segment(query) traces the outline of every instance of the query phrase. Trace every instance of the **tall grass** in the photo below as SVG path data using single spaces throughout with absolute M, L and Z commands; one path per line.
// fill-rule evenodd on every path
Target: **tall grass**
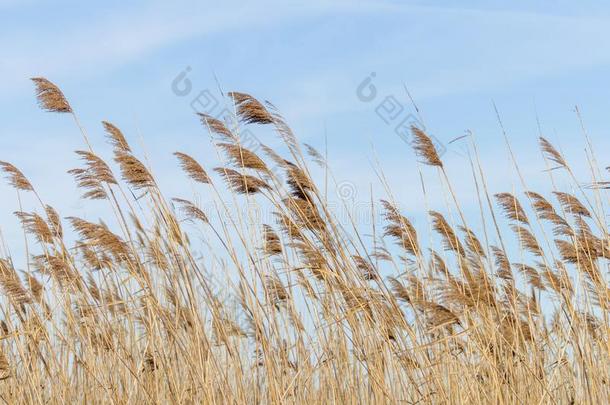
M 551 178 L 560 171 L 573 179 L 572 192 L 552 188 L 546 196 L 528 189 L 522 176 L 523 191 L 490 195 L 475 143 L 468 137 L 472 173 L 477 192 L 472 202 L 480 205 L 480 215 L 467 219 L 454 193 L 449 172 L 425 131 L 413 127 L 413 151 L 426 166 L 423 170 L 438 171 L 453 214 L 429 212 L 430 228 L 442 243 L 428 246 L 398 202 L 389 197 L 383 200 L 384 226 L 364 234 L 356 222 L 339 219 L 312 177 L 309 160 L 331 174 L 323 155 L 307 145 L 304 149 L 275 108 L 244 93 L 228 93 L 236 111 L 235 122 L 224 122 L 204 114 L 199 117 L 210 133 L 220 163 L 200 162 L 180 150 L 174 156 L 197 192 L 199 203 L 182 198 L 167 199 L 145 160 L 137 156 L 118 126 L 103 122 L 112 153 L 94 150 L 76 115 L 60 89 L 44 78 L 35 78 L 38 100 L 44 110 L 72 115 L 85 140 L 80 167 L 70 170 L 85 200 L 101 200 L 111 209 L 112 217 L 95 222 L 57 212 L 38 195 L 36 188 L 16 166 L 1 161 L 0 168 L 19 195 L 17 216 L 25 231 L 26 271 L 19 272 L 8 253 L 0 259 L 0 284 L 3 292 L 0 351 L 0 399 L 6 403 L 412 403 L 607 403 L 610 393 L 609 328 L 610 292 L 607 271 L 610 242 L 604 209 L 609 186 L 595 162 L 594 150 L 586 143 L 592 179 L 586 186 L 577 181 L 567 161 L 545 138 L 539 141 Z M 274 129 L 283 144 L 281 153 L 265 146 L 253 152 L 240 143 L 239 126 L 264 125 Z M 264 207 L 274 214 L 266 224 L 255 217 L 252 207 Z M 37 206 L 21 207 L 24 194 L 31 194 Z M 473 231 L 468 221 L 483 229 L 483 239 Z

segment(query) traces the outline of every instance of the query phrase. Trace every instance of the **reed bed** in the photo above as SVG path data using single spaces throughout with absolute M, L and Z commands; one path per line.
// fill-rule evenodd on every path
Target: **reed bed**
M 15 211 L 25 234 L 26 259 L 12 258 L 6 245 L 0 258 L 1 315 L 0 330 L 0 400 L 6 403 L 89 403 L 136 404 L 145 403 L 224 404 L 435 403 L 546 404 L 607 403 L 610 396 L 610 367 L 608 262 L 610 241 L 604 208 L 608 200 L 607 170 L 596 166 L 595 150 L 587 143 L 591 182 L 578 182 L 564 156 L 545 138 L 538 139 L 551 178 L 559 173 L 573 180 L 570 190 L 531 191 L 522 177 L 519 190 L 490 195 L 474 140 L 467 139 L 480 214 L 467 219 L 455 195 L 448 170 L 425 131 L 413 126 L 413 150 L 425 171 L 438 172 L 452 212 L 429 212 L 430 235 L 420 235 L 408 215 L 408 202 L 393 201 L 390 190 L 381 202 L 384 228 L 362 231 L 358 224 L 339 220 L 318 185 L 330 177 L 314 180 L 312 164 L 332 173 L 322 153 L 300 143 L 276 108 L 245 93 L 227 93 L 236 115 L 230 123 L 200 113 L 219 159 L 202 163 L 183 151 L 172 151 L 184 173 L 183 182 L 198 191 L 195 199 L 165 197 L 146 159 L 137 155 L 118 125 L 102 123 L 110 146 L 104 150 L 94 150 L 69 101 L 55 84 L 43 78 L 34 78 L 36 93 L 41 109 L 72 116 L 84 139 L 79 167 L 69 170 L 85 200 L 106 204 L 112 216 L 95 222 L 55 211 L 21 170 L 9 162 L 0 162 L 0 170 L 19 196 L 29 195 L 36 204 Z M 241 143 L 240 127 L 270 127 L 282 142 L 282 148 L 250 150 Z M 250 207 L 263 207 L 273 214 L 265 224 L 252 215 Z M 438 239 L 438 245 L 421 242 Z M 22 270 L 14 263 L 28 263 Z

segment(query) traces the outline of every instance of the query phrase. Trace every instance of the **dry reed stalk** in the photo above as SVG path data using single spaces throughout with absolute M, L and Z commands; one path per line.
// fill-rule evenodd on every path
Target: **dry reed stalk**
M 584 190 L 575 182 L 586 205 L 572 194 L 553 189 L 560 211 L 539 192 L 525 192 L 538 221 L 552 226 L 556 239 L 543 253 L 539 237 L 515 194 L 501 193 L 495 196 L 509 223 L 501 228 L 495 218 L 483 171 L 478 169 L 491 212 L 481 213 L 482 242 L 473 231 L 480 223 L 468 225 L 430 136 L 413 127 L 414 151 L 426 165 L 438 167 L 462 221 L 454 227 L 441 212 L 430 211 L 430 227 L 448 254 L 438 253 L 435 240 L 391 203 L 383 199 L 382 236 L 374 225 L 371 236 L 356 227 L 347 231 L 309 170 L 294 134 L 273 105 L 242 93 L 231 93 L 239 120 L 246 124 L 270 124 L 288 147 L 289 157 L 263 145 L 261 155 L 240 146 L 238 137 L 221 121 L 201 113 L 201 121 L 222 143 L 214 144 L 233 167 L 214 169 L 226 182 L 234 202 L 242 204 L 236 194 L 251 194 L 247 200 L 252 207 L 272 210 L 278 227 L 251 221 L 250 215 L 231 220 L 235 210 L 212 184 L 214 194 L 201 196 L 203 206 L 219 208 L 205 212 L 191 201 L 179 198 L 166 201 L 147 167 L 134 156 L 121 130 L 107 122 L 103 124 L 123 178 L 115 178 L 108 164 L 92 151 L 77 152 L 84 165 L 71 171 L 88 199 L 105 198 L 124 182 L 134 189 L 148 189 L 132 208 L 131 198 L 107 200 L 116 215 L 107 222 L 67 217 L 72 229 L 64 231 L 59 214 L 35 195 L 41 214 L 21 206 L 16 214 L 25 231 L 39 242 L 27 248 L 28 271 L 17 272 L 10 256 L 0 260 L 0 284 L 3 302 L 0 323 L 0 380 L 12 377 L 20 383 L 0 385 L 0 397 L 9 403 L 51 402 L 224 403 L 327 403 L 332 402 L 433 403 L 603 403 L 609 394 L 608 316 L 610 294 L 606 269 L 610 247 L 603 211 L 604 195 L 595 194 L 600 206 L 590 204 L 590 193 L 603 193 L 603 188 Z M 49 111 L 72 112 L 58 88 L 47 81 L 36 81 L 41 106 Z M 177 152 L 178 163 L 192 181 L 206 184 L 212 181 L 201 165 L 189 155 Z M 0 163 L 9 183 L 19 191 L 34 191 L 30 183 L 14 165 Z M 562 155 L 542 138 L 543 155 L 574 178 Z M 331 177 L 328 163 L 319 152 L 305 144 L 305 152 Z M 171 202 L 193 225 L 182 230 Z M 487 235 L 487 214 L 492 216 L 497 241 Z M 282 168 L 282 180 L 267 168 Z M 123 204 L 129 206 L 128 216 L 122 216 Z M 124 238 L 110 230 L 118 226 Z M 513 230 L 518 240 L 505 238 Z

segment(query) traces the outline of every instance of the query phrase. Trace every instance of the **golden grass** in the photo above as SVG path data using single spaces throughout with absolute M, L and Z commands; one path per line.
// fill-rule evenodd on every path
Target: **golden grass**
M 28 271 L 17 272 L 12 257 L 0 257 L 0 284 L 3 302 L 0 329 L 0 399 L 6 403 L 220 403 L 354 403 L 471 403 L 510 404 L 607 403 L 610 393 L 609 288 L 607 271 L 610 242 L 604 209 L 607 185 L 597 167 L 589 189 L 574 180 L 573 191 L 551 190 L 555 205 L 539 192 L 501 193 L 490 197 L 474 143 L 469 144 L 481 213 L 472 223 L 484 228 L 483 240 L 469 226 L 456 199 L 444 164 L 426 132 L 413 127 L 414 151 L 427 166 L 421 170 L 438 171 L 459 218 L 456 224 L 448 213 L 430 212 L 430 228 L 441 240 L 441 247 L 423 245 L 415 226 L 390 198 L 380 201 L 385 212 L 383 232 L 372 228 L 373 241 L 337 218 L 312 176 L 297 139 L 274 107 L 243 93 L 229 93 L 240 123 L 273 126 L 288 151 L 287 156 L 263 146 L 264 156 L 240 146 L 239 135 L 215 118 L 201 115 L 222 160 L 220 167 L 176 151 L 179 166 L 211 210 L 183 198 L 165 199 L 145 160 L 139 159 L 118 127 L 103 121 L 113 152 L 114 165 L 93 150 L 83 131 L 88 150 L 77 152 L 83 167 L 70 170 L 85 199 L 104 200 L 115 214 L 107 223 L 60 215 L 40 197 L 26 176 L 10 163 L 0 162 L 0 169 L 19 194 L 32 193 L 39 206 L 15 212 L 25 231 Z M 44 110 L 76 115 L 60 89 L 44 78 L 35 78 L 39 103 Z M 547 163 L 574 179 L 569 163 L 546 139 L 539 139 Z M 230 203 L 272 209 L 275 220 L 265 224 Z M 329 172 L 322 154 L 305 144 L 308 157 Z

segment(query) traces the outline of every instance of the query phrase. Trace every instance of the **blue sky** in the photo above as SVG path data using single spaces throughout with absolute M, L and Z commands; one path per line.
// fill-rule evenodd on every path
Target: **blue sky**
M 405 108 L 400 118 L 414 112 L 404 90 L 406 86 L 418 105 L 428 130 L 449 148 L 444 157 L 459 196 L 466 208 L 476 208 L 468 162 L 459 143 L 447 143 L 471 129 L 475 134 L 492 192 L 519 190 L 492 104 L 496 103 L 527 182 L 532 189 L 548 189 L 548 177 L 537 146 L 537 116 L 545 136 L 562 149 L 586 182 L 584 143 L 574 107 L 578 104 L 602 166 L 606 166 L 610 142 L 607 134 L 610 79 L 610 5 L 569 1 L 505 2 L 343 1 L 159 2 L 152 1 L 50 2 L 0 0 L 0 112 L 0 159 L 11 161 L 25 172 L 45 200 L 66 215 L 96 216 L 95 205 L 79 203 L 72 179 L 65 172 L 79 164 L 72 151 L 85 148 L 70 117 L 42 112 L 36 106 L 30 76 L 44 76 L 61 86 L 97 146 L 104 144 L 100 120 L 113 121 L 148 156 L 169 197 L 180 192 L 179 172 L 171 151 L 188 151 L 210 167 L 218 161 L 189 103 L 204 90 L 244 91 L 275 103 L 300 139 L 323 150 L 327 141 L 330 162 L 338 182 L 353 184 L 353 199 L 368 201 L 371 184 L 379 184 L 371 168 L 377 158 L 405 212 L 417 218 L 429 208 L 420 197 L 419 168 L 432 184 L 437 178 L 432 169 L 419 167 L 411 150 L 374 111 L 385 96 L 393 96 Z M 10 245 L 21 240 L 10 213 L 17 209 L 13 191 L 1 183 L 0 217 L 1 228 Z M 373 72 L 377 98 L 365 103 L 357 97 L 358 86 Z M 192 91 L 184 97 L 172 92 L 172 81 L 187 68 Z M 264 132 L 258 136 L 265 144 L 277 142 Z M 431 204 L 445 200 L 434 197 L 435 187 L 429 186 Z M 383 188 L 375 185 L 375 197 L 383 197 Z

